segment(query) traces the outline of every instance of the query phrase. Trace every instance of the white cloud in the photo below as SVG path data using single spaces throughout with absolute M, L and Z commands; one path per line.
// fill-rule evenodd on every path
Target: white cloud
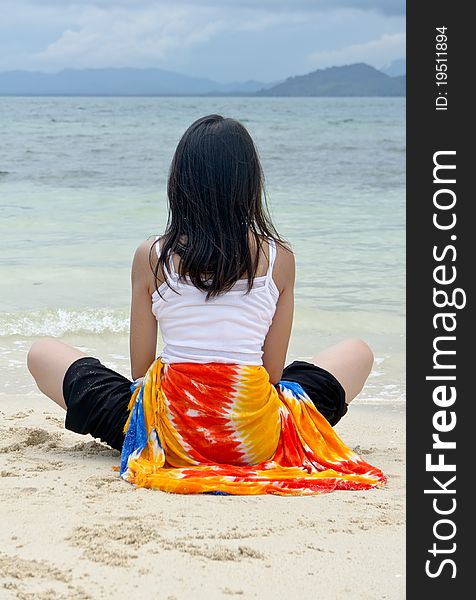
M 185 2 L 143 1 L 128 7 L 124 1 L 110 7 L 108 0 L 96 0 L 80 4 L 66 2 L 55 14 L 66 12 L 65 19 L 57 22 L 60 30 L 55 39 L 40 50 L 26 54 L 0 58 L 0 69 L 9 67 L 7 61 L 14 64 L 14 68 L 26 68 L 44 71 L 56 71 L 63 68 L 140 67 L 167 67 L 172 61 L 175 66 L 186 63 L 187 57 L 194 47 L 207 44 L 217 35 L 224 32 L 265 32 L 281 25 L 305 23 L 309 17 L 303 12 L 271 12 L 258 6 L 249 7 L 243 6 L 212 6 L 215 0 L 207 0 L 200 6 Z M 42 20 L 38 12 L 39 4 L 48 5 L 48 10 L 55 13 L 51 6 L 55 0 L 28 0 L 32 9 L 30 18 Z M 23 19 L 28 11 L 23 11 Z
M 333 64 L 361 60 L 374 64 L 373 58 L 375 54 L 385 63 L 403 53 L 396 51 L 393 57 L 391 47 L 399 37 L 389 35 L 369 43 L 343 47 L 336 51 L 331 49 L 355 39 L 356 31 L 365 32 L 368 38 L 375 38 L 383 31 L 394 32 L 403 29 L 404 0 L 19 0 L 15 2 L 0 0 L 0 70 L 25 69 L 43 71 L 56 71 L 65 68 L 133 67 L 157 67 L 227 81 L 238 78 L 275 79 Z
M 360 62 L 364 62 L 377 68 L 387 67 L 393 60 L 405 57 L 406 39 L 405 33 L 396 33 L 394 34 L 384 34 L 379 38 L 364 43 L 354 44 L 335 50 L 314 52 L 309 55 L 309 63 L 315 68 L 319 68 L 349 64 Z
M 198 9 L 192 14 L 183 7 L 162 3 L 160 7 L 149 7 L 139 11 L 119 7 L 106 9 L 88 6 L 76 17 L 74 25 L 64 30 L 61 35 L 44 49 L 31 55 L 29 60 L 38 69 L 56 70 L 65 66 L 78 68 L 85 67 L 141 66 L 142 67 L 164 65 L 173 54 L 175 58 L 182 56 L 195 45 L 208 42 L 214 35 L 226 27 L 225 22 L 211 14 L 210 10 Z

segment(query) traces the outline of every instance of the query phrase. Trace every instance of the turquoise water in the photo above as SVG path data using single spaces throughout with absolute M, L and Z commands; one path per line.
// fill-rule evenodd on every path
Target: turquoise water
M 162 233 L 166 219 L 166 182 L 169 165 L 177 142 L 188 125 L 199 116 L 215 112 L 242 120 L 257 143 L 266 177 L 269 204 L 277 227 L 293 246 L 297 258 L 296 314 L 289 359 L 309 357 L 328 344 L 351 335 L 365 338 L 374 348 L 378 361 L 363 397 L 379 400 L 403 398 L 404 309 L 405 99 L 241 98 L 0 98 L 0 351 L 2 358 L 0 389 L 8 392 L 19 386 L 27 392 L 34 388 L 24 370 L 24 353 L 31 341 L 41 335 L 55 335 L 97 354 L 105 361 L 128 374 L 127 344 L 130 266 L 135 247 L 150 235 Z

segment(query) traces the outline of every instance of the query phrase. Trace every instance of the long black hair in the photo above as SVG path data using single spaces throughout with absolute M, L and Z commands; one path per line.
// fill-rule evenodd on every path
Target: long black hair
M 177 146 L 170 168 L 167 190 L 169 207 L 168 220 L 158 261 L 153 270 L 157 282 L 159 269 L 164 273 L 168 265 L 169 252 L 178 254 L 180 258 L 178 273 L 182 277 L 187 275 L 194 287 L 207 292 L 207 299 L 226 292 L 246 273 L 249 292 L 257 271 L 263 238 L 272 238 L 277 242 L 285 244 L 273 225 L 267 207 L 263 172 L 255 145 L 246 128 L 236 120 L 213 114 L 197 119 L 186 131 Z M 249 243 L 254 238 L 253 252 Z

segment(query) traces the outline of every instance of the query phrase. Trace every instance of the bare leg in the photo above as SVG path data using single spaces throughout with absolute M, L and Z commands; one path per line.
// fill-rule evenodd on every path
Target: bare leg
M 345 390 L 346 396 L 346 403 L 349 404 L 361 391 L 365 383 L 372 368 L 374 358 L 373 353 L 369 346 L 363 341 L 359 339 L 354 338 L 347 339 L 324 350 L 312 358 L 312 363 L 325 369 L 335 376 Z
M 66 409 L 62 386 L 65 373 L 70 365 L 76 360 L 87 355 L 73 347 L 53 338 L 43 338 L 34 342 L 31 347 L 27 357 L 27 365 L 30 372 L 34 378 L 40 391 L 53 400 L 60 406 Z

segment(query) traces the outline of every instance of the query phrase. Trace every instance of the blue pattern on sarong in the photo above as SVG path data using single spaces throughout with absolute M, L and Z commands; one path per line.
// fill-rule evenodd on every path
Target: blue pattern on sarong
M 283 390 L 288 389 L 294 395 L 296 399 L 300 400 L 301 399 L 308 398 L 307 394 L 299 383 L 291 381 L 284 380 L 280 380 L 278 383 Z
M 137 451 L 139 453 L 147 446 L 147 437 L 143 407 L 143 386 L 137 397 L 131 412 L 131 420 L 123 444 L 121 455 L 121 460 L 120 475 L 122 476 L 127 470 L 128 459 L 132 452 Z M 134 382 L 131 385 L 132 392 L 141 384 Z

